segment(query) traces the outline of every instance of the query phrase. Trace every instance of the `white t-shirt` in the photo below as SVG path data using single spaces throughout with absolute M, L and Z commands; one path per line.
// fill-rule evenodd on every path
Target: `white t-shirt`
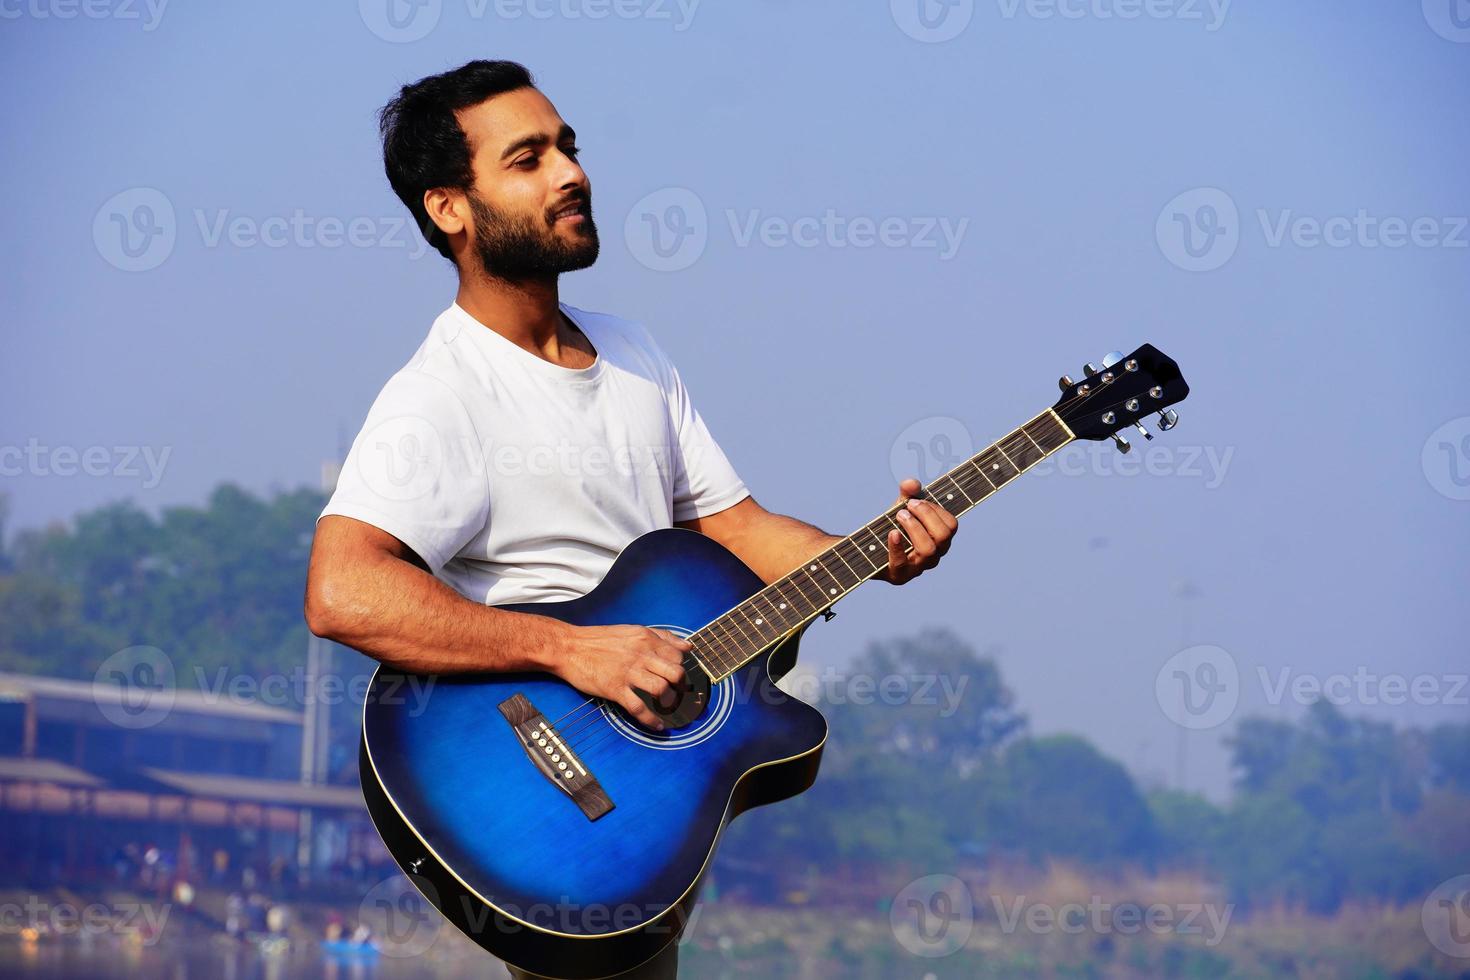
M 643 325 L 560 305 L 598 351 L 595 363 L 581 370 L 555 365 L 510 342 L 455 304 L 439 316 L 412 359 L 386 382 L 353 444 L 323 515 L 342 515 L 372 524 L 399 539 L 423 559 L 435 574 L 466 597 L 491 605 L 573 598 L 593 590 L 623 548 L 642 533 L 724 510 L 747 496 L 747 489 L 705 427 L 674 367 Z

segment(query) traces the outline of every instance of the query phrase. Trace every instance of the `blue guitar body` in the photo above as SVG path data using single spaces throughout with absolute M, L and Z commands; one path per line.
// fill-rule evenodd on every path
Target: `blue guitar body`
M 724 825 L 739 812 L 800 793 L 815 780 L 828 726 L 819 711 L 779 691 L 772 683 L 795 664 L 801 629 L 710 688 L 699 718 L 657 734 L 546 673 L 512 673 L 436 677 L 420 711 L 418 699 L 406 697 L 405 676 L 382 666 L 375 675 L 364 707 L 361 778 L 371 816 L 395 860 L 444 916 L 497 957 L 531 973 L 564 978 L 603 978 L 635 967 L 674 940 L 689 917 Z M 672 527 L 647 533 L 626 546 L 596 590 L 574 600 L 502 607 L 584 625 L 640 624 L 690 634 L 758 592 L 764 583 L 738 558 L 705 534 Z M 529 706 L 563 741 L 526 745 L 502 704 Z M 558 779 L 584 767 L 611 808 L 590 817 Z

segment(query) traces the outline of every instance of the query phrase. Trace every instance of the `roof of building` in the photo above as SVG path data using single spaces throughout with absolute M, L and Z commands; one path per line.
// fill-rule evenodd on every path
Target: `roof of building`
M 192 773 L 143 767 L 141 774 L 167 788 L 194 796 L 234 801 L 281 805 L 359 810 L 365 806 L 361 791 L 357 787 L 305 784 L 291 781 L 254 778 L 215 774 Z
M 21 782 L 43 782 L 66 786 L 87 787 L 101 787 L 104 781 L 84 771 L 51 759 L 16 757 L 0 757 L 0 781 Z
M 106 683 L 36 675 L 0 673 L 0 700 L 26 700 L 32 697 L 72 702 L 86 702 L 98 706 L 123 704 L 128 693 L 124 688 Z M 288 709 L 238 697 L 226 686 L 218 693 L 184 687 L 166 689 L 173 698 L 167 714 L 183 713 L 296 725 L 302 724 L 302 713 Z

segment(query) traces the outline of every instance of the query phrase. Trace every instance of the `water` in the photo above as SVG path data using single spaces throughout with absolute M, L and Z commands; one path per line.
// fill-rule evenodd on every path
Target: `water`
M 31 944 L 6 939 L 0 942 L 0 977 L 85 978 L 144 980 L 288 980 L 315 978 L 334 980 L 432 980 L 454 977 L 485 977 L 501 980 L 509 975 L 497 961 L 483 954 L 468 959 L 379 956 L 371 959 L 348 956 L 328 956 L 315 949 L 273 954 L 260 952 L 254 946 L 229 944 L 205 938 L 146 945 L 109 942 L 45 941 Z

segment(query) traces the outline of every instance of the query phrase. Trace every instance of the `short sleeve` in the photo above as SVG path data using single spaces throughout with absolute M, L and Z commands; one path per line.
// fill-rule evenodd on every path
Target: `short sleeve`
M 461 400 L 447 384 L 419 370 L 404 370 L 393 376 L 378 395 L 344 462 L 335 490 L 321 516 L 340 515 L 366 522 L 396 537 L 424 560 L 435 574 L 489 524 L 488 482 L 481 447 L 472 421 Z
M 737 503 L 750 493 L 722 450 L 710 434 L 702 417 L 694 406 L 676 368 L 665 358 L 670 384 L 669 398 L 677 444 L 673 447 L 673 521 L 678 522 L 717 513 Z

